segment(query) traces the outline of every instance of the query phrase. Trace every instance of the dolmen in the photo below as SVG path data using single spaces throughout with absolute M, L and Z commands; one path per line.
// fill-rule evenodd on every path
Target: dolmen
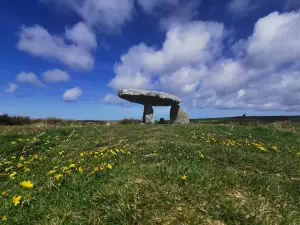
M 133 89 L 123 89 L 118 91 L 118 95 L 119 97 L 128 101 L 144 105 L 143 120 L 142 118 L 143 123 L 148 123 L 153 124 L 155 120 L 154 119 L 154 115 L 153 106 L 171 106 L 170 113 L 170 122 L 174 124 L 189 124 L 189 119 L 188 114 L 178 104 L 182 102 L 178 97 L 162 92 L 149 91 Z

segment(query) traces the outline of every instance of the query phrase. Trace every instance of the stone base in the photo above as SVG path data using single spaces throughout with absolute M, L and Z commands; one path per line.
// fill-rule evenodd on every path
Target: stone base
M 144 106 L 143 121 L 142 119 L 143 123 L 152 124 L 154 124 L 155 123 L 153 115 L 154 113 L 153 114 L 153 110 L 152 106 L 146 105 Z
M 176 124 L 189 124 L 189 117 L 187 113 L 178 105 L 173 105 L 172 107 L 171 105 L 170 115 L 170 119 L 171 123 Z

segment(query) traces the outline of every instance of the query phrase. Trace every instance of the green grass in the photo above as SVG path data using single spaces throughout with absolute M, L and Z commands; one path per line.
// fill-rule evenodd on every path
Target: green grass
M 292 129 L 277 129 L 273 126 L 265 127 L 249 126 L 197 124 L 183 125 L 115 125 L 108 126 L 63 126 L 59 127 L 51 126 L 38 127 L 30 126 L 0 127 L 0 192 L 6 192 L 6 196 L 0 197 L 0 219 L 6 215 L 7 221 L 0 220 L 0 224 L 159 224 L 300 224 L 300 159 L 297 154 L 300 150 L 300 134 Z M 34 185 L 32 189 L 24 189 L 19 183 L 29 179 Z M 22 196 L 21 204 L 16 206 L 11 202 L 14 195 Z M 47 175 L 55 166 L 59 166 L 55 173 Z M 63 174 L 62 178 L 56 181 L 55 174 Z M 8 177 L 13 172 L 18 172 L 14 179 Z M 184 175 L 188 176 L 186 182 L 180 178 Z M 112 169 L 107 168 L 108 163 L 112 165 Z M 70 168 L 70 164 L 75 164 L 75 168 Z M 96 167 L 99 171 L 91 173 Z M 280 151 L 273 150 L 274 145 Z M 79 166 L 84 170 L 79 173 Z M 24 159 L 19 159 L 22 154 Z

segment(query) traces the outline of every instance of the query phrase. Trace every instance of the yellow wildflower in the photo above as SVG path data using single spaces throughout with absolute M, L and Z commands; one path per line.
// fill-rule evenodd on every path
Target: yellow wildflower
M 13 156 L 10 158 L 15 159 L 16 159 L 16 156 Z
M 37 138 L 35 137 L 34 136 L 33 141 L 37 141 Z
M 20 168 L 24 165 L 22 163 L 18 163 L 17 166 L 19 168 Z
M 112 169 L 112 165 L 110 164 L 108 164 L 107 167 L 108 169 Z
M 279 152 L 278 148 L 276 147 L 278 146 L 272 146 L 272 149 L 277 152 Z
M 100 168 L 96 167 L 94 168 L 94 172 L 96 172 L 100 170 L 98 169 Z
M 8 220 L 7 219 L 6 215 L 5 217 L 4 215 L 1 220 L 4 221 Z
M 267 151 L 267 149 L 265 147 L 261 146 L 257 146 L 257 148 L 263 151 Z
M 77 165 L 74 164 L 71 164 L 70 163 L 69 168 L 73 168 Z
M 82 167 L 79 167 L 78 169 L 79 173 L 83 173 L 83 171 Z
M 62 174 L 58 174 L 55 176 L 56 180 L 58 180 L 64 176 Z
M 19 140 L 21 143 L 22 139 L 23 138 L 18 138 L 18 142 Z
M 21 199 L 23 197 L 14 195 L 12 199 L 13 204 L 14 204 L 16 207 L 19 203 L 20 205 Z
M 12 145 L 16 145 L 16 142 L 14 141 L 11 142 Z
M 93 176 L 92 175 L 96 172 L 94 171 L 92 171 L 89 175 Z
M 187 180 L 187 176 L 186 175 L 182 175 L 184 176 L 181 176 L 181 180 L 186 181 Z
M 24 156 L 20 156 L 20 160 L 23 161 L 24 160 Z
M 205 158 L 203 154 L 201 152 L 200 157 L 202 159 L 204 159 Z
M 100 142 L 99 141 L 95 141 L 95 143 L 97 146 Z
M 83 157 L 84 157 L 84 153 L 80 153 L 80 156 Z
M 25 173 L 26 172 L 30 172 L 30 169 L 25 167 L 24 168 Z
M 29 189 L 33 188 L 33 183 L 32 182 L 28 180 L 29 181 L 24 181 L 19 184 L 24 188 L 28 188 Z
M 13 166 L 7 168 L 6 167 L 5 172 L 7 172 L 12 169 L 13 169 Z
M 46 174 L 50 175 L 56 172 L 56 170 L 51 170 Z
M 13 172 L 9 175 L 11 179 L 14 179 L 16 174 L 17 174 L 17 172 Z

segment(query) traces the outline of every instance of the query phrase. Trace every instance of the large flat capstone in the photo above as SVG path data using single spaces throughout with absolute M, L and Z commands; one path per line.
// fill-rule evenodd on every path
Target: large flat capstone
M 162 92 L 148 91 L 133 89 L 122 89 L 124 90 L 119 90 L 118 95 L 121 98 L 129 101 L 132 102 L 144 105 L 157 106 L 167 106 L 178 105 L 181 101 L 178 97 Z

